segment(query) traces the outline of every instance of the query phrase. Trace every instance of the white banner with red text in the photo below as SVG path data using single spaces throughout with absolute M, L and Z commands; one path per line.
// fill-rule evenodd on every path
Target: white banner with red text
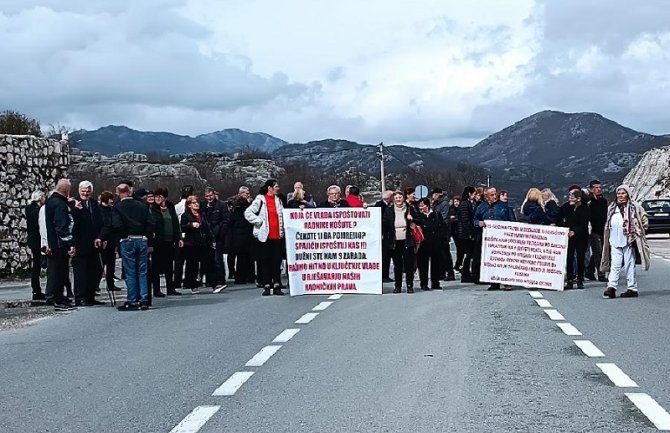
M 523 223 L 496 221 L 487 220 L 483 233 L 482 246 L 482 257 L 480 271 L 480 280 L 485 282 L 498 283 L 511 286 L 520 286 L 528 288 L 537 288 L 562 291 L 564 287 L 564 279 L 567 256 L 568 229 L 554 226 L 532 225 Z
M 381 208 L 361 208 L 285 209 L 283 214 L 286 240 L 290 295 L 347 293 L 345 294 L 382 294 L 381 253 Z

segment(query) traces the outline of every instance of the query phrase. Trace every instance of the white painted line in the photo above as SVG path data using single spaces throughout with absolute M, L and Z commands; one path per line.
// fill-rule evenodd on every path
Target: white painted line
M 634 381 L 616 365 L 612 363 L 597 363 L 596 366 L 613 382 L 615 386 L 619 387 L 636 388 L 638 387 L 637 383 Z
M 535 299 L 535 301 L 537 304 L 539 306 L 543 308 L 552 308 L 552 306 L 549 301 L 548 301 L 545 299 Z
M 329 307 L 329 306 L 333 304 L 333 302 L 322 302 L 316 306 L 311 310 L 314 311 L 322 311 Z
M 582 334 L 578 329 L 571 324 L 569 323 L 557 323 L 557 325 L 566 335 L 571 336 L 581 336 Z
M 543 298 L 543 296 L 540 292 L 536 291 L 530 291 L 528 292 L 531 297 L 536 299 L 541 298 Z
M 220 406 L 198 406 L 170 431 L 170 433 L 197 433 L 202 427 L 215 413 L 219 411 Z
M 582 351 L 586 356 L 591 357 L 605 357 L 604 353 L 597 348 L 593 343 L 588 340 L 574 340 L 574 342 Z
M 332 300 L 336 300 L 341 299 L 343 295 L 341 294 L 336 294 L 332 295 L 327 299 Z
M 245 366 L 250 367 L 260 367 L 282 347 L 281 345 L 271 345 L 263 348 L 246 363 Z
M 554 309 L 545 309 L 547 310 L 543 310 L 548 316 L 551 320 L 558 321 L 562 321 L 566 319 L 556 310 Z
M 311 322 L 319 313 L 305 313 L 301 318 L 294 322 L 297 324 L 307 324 Z
M 285 343 L 287 342 L 300 331 L 300 329 L 294 328 L 290 329 L 287 329 L 283 331 L 271 342 L 275 343 Z
M 626 395 L 629 399 L 659 430 L 666 431 L 670 430 L 670 414 L 651 397 L 644 393 L 626 393 Z
M 214 391 L 213 396 L 230 396 L 235 394 L 240 388 L 255 372 L 236 372 L 218 388 Z

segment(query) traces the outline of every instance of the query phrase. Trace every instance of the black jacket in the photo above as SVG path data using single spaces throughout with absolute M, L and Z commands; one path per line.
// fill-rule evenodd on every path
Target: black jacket
M 449 224 L 450 220 L 449 218 L 451 205 L 449 203 L 449 199 L 444 195 L 438 202 L 433 205 L 433 212 L 440 214 L 442 218 L 442 220 L 445 224 L 444 228 L 447 232 L 446 235 L 448 239 L 451 235 L 451 224 Z
M 39 213 L 40 207 L 38 203 L 33 201 L 25 208 L 25 214 L 27 221 L 27 241 L 28 247 L 32 250 L 39 250 L 41 247 L 41 240 L 39 228 Z
M 74 224 L 73 233 L 77 254 L 86 255 L 93 253 L 95 250 L 94 241 L 101 238 L 101 232 L 104 224 L 99 204 L 94 199 L 90 198 L 87 202 L 88 207 L 84 207 L 85 203 L 78 196 L 74 198 L 82 203 L 82 209 L 73 208 L 72 212 L 74 219 Z
M 446 222 L 450 225 L 450 236 L 456 236 L 458 232 L 458 224 L 459 226 L 458 217 L 458 208 L 452 204 L 450 205 L 448 215 L 450 216 Z
M 538 202 L 533 201 L 529 201 L 524 204 L 522 209 L 522 213 L 526 218 L 526 222 L 530 224 L 543 225 L 549 225 L 553 223 L 553 222 L 542 207 L 540 206 Z
M 113 206 L 107 206 L 100 205 L 100 210 L 102 218 L 103 223 L 103 227 L 101 231 L 101 240 L 106 241 L 107 243 L 107 249 L 115 247 L 118 241 L 115 236 L 112 227 L 112 220 Z
M 474 208 L 473 203 L 469 200 L 462 200 L 457 211 L 458 223 L 458 228 L 457 235 L 459 239 L 473 239 L 476 235 L 476 230 L 474 226 Z
M 346 207 L 350 207 L 347 201 L 341 198 L 337 204 L 334 204 L 329 201 L 322 202 L 318 207 L 321 208 L 329 208 Z
M 550 200 L 545 203 L 545 208 L 546 212 L 550 219 L 552 224 L 553 222 L 555 225 L 558 221 L 559 216 L 560 212 L 560 208 L 557 203 L 553 200 Z
M 45 218 L 46 224 L 48 245 L 52 250 L 59 248 L 74 246 L 74 239 L 72 233 L 74 223 L 70 208 L 68 204 L 68 199 L 55 191 L 47 200 L 45 206 Z
M 391 250 L 395 249 L 396 240 L 395 227 L 395 210 L 393 205 L 384 210 L 382 218 L 382 232 L 383 238 L 382 242 L 385 247 Z M 406 235 L 406 247 L 412 248 L 416 245 L 412 231 L 409 228 L 411 221 L 416 222 L 417 214 L 413 207 L 406 205 L 404 214 L 407 226 Z M 408 222 L 407 218 L 410 214 L 413 220 Z
M 214 241 L 214 237 L 209 226 L 207 219 L 203 216 L 198 227 L 193 227 L 193 223 L 198 222 L 197 217 L 192 213 L 190 209 L 187 209 L 181 217 L 180 226 L 181 226 L 181 230 L 184 235 L 182 239 L 186 246 L 203 247 L 210 247 Z
M 220 200 L 216 199 L 210 204 L 205 201 L 201 202 L 200 207 L 201 212 L 203 213 L 216 242 L 222 242 L 225 240 L 226 230 L 230 216 L 230 213 L 227 204 Z
M 155 225 L 154 236 L 154 243 L 161 243 L 165 242 L 165 226 L 162 211 L 159 205 L 153 204 L 150 209 Z M 172 224 L 172 238 L 175 243 L 181 239 L 181 229 L 180 222 L 177 216 L 174 206 L 170 201 L 166 201 L 167 209 L 170 215 Z
M 154 226 L 154 221 L 150 211 L 146 205 L 139 201 L 132 198 L 127 198 L 119 201 L 112 209 L 112 229 L 116 239 L 122 239 L 131 236 L 145 236 L 151 245 L 153 240 Z M 103 238 L 108 238 L 109 234 L 103 229 Z
M 445 248 L 449 241 L 449 233 L 448 224 L 445 222 L 440 213 L 433 211 L 427 215 L 422 213 L 417 214 L 416 223 L 422 228 L 425 239 L 424 243 L 421 244 L 421 248 L 436 249 Z
M 244 216 L 244 212 L 249 205 L 248 201 L 243 199 L 235 202 L 228 224 L 225 243 L 225 250 L 231 254 L 237 254 L 250 253 L 253 240 L 253 224 L 249 223 Z
M 604 231 L 606 223 L 607 217 L 608 202 L 603 196 L 597 197 L 599 198 L 592 197 L 588 204 L 590 211 L 590 220 L 592 232 L 604 237 Z
M 561 206 L 558 219 L 558 225 L 562 227 L 566 227 L 575 233 L 574 240 L 587 241 L 588 239 L 588 226 L 590 217 L 589 208 L 585 203 L 576 208 L 567 203 L 566 203 Z

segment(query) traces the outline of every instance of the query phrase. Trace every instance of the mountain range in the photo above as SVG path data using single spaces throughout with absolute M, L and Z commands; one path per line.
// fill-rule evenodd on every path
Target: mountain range
M 519 121 L 470 147 L 445 147 L 430 149 L 405 146 L 385 146 L 385 171 L 389 174 L 412 169 L 419 173 L 440 170 L 457 170 L 460 162 L 480 166 L 490 175 L 491 183 L 507 190 L 521 200 L 530 186 L 554 187 L 559 197 L 571 183 L 587 184 L 592 179 L 600 179 L 607 190 L 612 190 L 640 159 L 647 150 L 670 144 L 670 135 L 658 136 L 635 131 L 595 113 L 566 113 L 555 111 L 542 111 Z M 230 153 L 246 149 L 253 149 L 269 152 L 279 165 L 299 162 L 325 173 L 353 169 L 375 176 L 379 175 L 379 146 L 332 139 L 292 144 L 263 133 L 251 133 L 234 128 L 193 137 L 160 132 L 140 132 L 121 126 L 109 126 L 93 131 L 78 131 L 70 135 L 75 147 L 104 154 L 124 152 L 175 154 L 202 152 L 219 152 Z M 478 182 L 483 184 L 487 181 L 483 177 Z

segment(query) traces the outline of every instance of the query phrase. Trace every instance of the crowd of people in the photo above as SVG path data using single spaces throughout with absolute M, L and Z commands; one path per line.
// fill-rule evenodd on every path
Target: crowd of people
M 34 300 L 45 300 L 59 310 L 104 304 L 96 299 L 103 276 L 109 291 L 121 290 L 115 285 L 117 256 L 121 258 L 121 271 L 127 287 L 127 301 L 117 309 L 124 311 L 149 309 L 154 297 L 179 296 L 181 288 L 197 294 L 202 286 L 210 288 L 214 294 L 223 292 L 229 284 L 257 284 L 264 296 L 283 295 L 282 263 L 286 258 L 284 234 L 283 209 L 367 207 L 357 186 L 346 186 L 343 198 L 341 188 L 335 184 L 327 188 L 325 201 L 317 203 L 300 182 L 296 182 L 291 193 L 283 195 L 276 180 L 268 179 L 253 199 L 248 186 L 241 186 L 236 197 L 222 200 L 213 188 L 205 188 L 202 200 L 191 186 L 183 186 L 178 203 L 169 202 L 166 188 L 134 190 L 132 181 L 119 182 L 114 193 L 103 190 L 95 200 L 92 182 L 80 181 L 76 195 L 71 195 L 71 181 L 62 178 L 49 195 L 37 190 L 26 209 L 28 242 L 33 257 L 31 283 Z M 414 188 L 383 192 L 381 200 L 371 206 L 381 207 L 382 261 L 382 280 L 395 283 L 393 293 L 401 293 L 404 284 L 407 293 L 413 293 L 417 269 L 421 291 L 440 289 L 440 281 L 454 281 L 458 272 L 462 283 L 482 284 L 479 274 L 483 231 L 488 221 L 511 221 L 567 227 L 569 231 L 565 289 L 583 288 L 585 278 L 608 283 L 603 297 L 614 299 L 621 271 L 625 273 L 628 287 L 621 297 L 638 297 L 635 263 L 649 267 L 649 251 L 645 235 L 647 220 L 645 211 L 631 200 L 629 187 L 622 185 L 616 189 L 616 200 L 609 204 L 603 196 L 601 183 L 594 179 L 585 190 L 578 185 L 569 186 L 568 201 L 561 205 L 550 189 L 530 188 L 517 214 L 510 205 L 508 192 L 491 187 L 465 187 L 461 195 L 448 196 L 439 188 L 434 188 L 430 197 L 417 199 Z M 47 269 L 47 283 L 43 294 L 39 279 L 43 261 Z M 513 288 L 493 283 L 487 290 L 509 290 Z M 455 245 L 455 259 L 450 249 L 451 239 Z M 165 293 L 161 289 L 161 275 L 165 282 Z

